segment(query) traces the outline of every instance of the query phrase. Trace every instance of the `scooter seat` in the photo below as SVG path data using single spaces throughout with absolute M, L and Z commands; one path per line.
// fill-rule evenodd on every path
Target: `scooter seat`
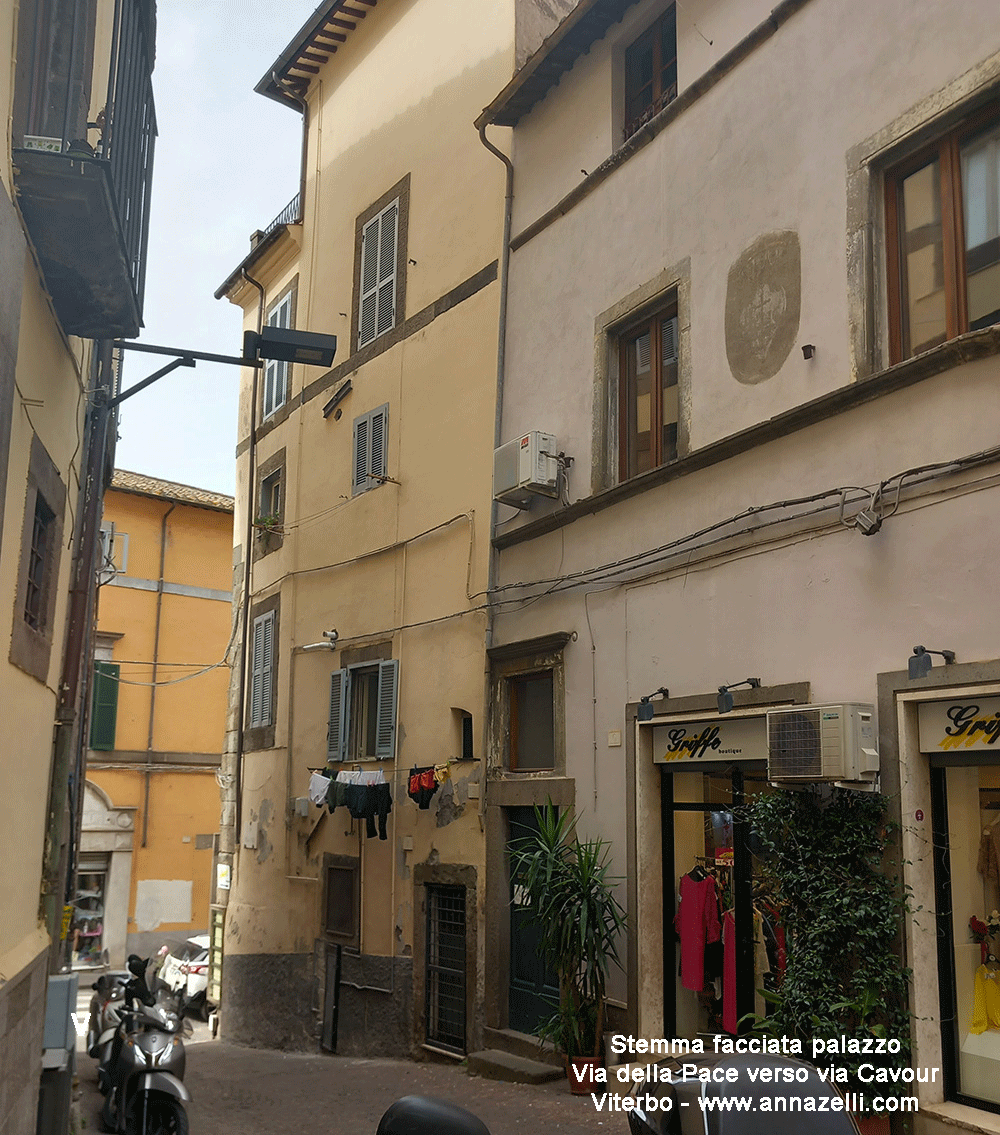
M 489 1130 L 481 1120 L 463 1108 L 449 1102 L 429 1097 L 407 1096 L 395 1102 L 384 1114 L 379 1123 L 376 1135 L 490 1135 Z

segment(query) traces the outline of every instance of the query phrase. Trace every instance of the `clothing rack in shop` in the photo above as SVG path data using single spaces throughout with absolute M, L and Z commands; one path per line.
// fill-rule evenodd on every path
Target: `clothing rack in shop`
M 733 863 L 731 859 L 723 859 L 706 856 L 695 856 L 695 862 L 709 866 L 720 867 L 728 869 L 732 869 Z

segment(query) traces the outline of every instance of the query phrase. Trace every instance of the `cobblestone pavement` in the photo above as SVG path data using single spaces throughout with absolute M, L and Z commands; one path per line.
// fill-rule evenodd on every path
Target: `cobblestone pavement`
M 188 1042 L 186 1083 L 194 1098 L 188 1108 L 192 1135 L 374 1135 L 380 1117 L 393 1101 L 406 1094 L 424 1094 L 458 1103 L 480 1117 L 493 1135 L 520 1133 L 558 1133 L 564 1135 L 628 1134 L 626 1114 L 597 1112 L 589 1096 L 572 1096 L 566 1079 L 539 1086 L 501 1083 L 467 1076 L 461 1067 L 449 1064 L 289 1054 L 244 1048 L 209 1038 L 205 1026 L 196 1026 L 196 1035 Z M 83 1135 L 99 1130 L 97 1118 L 102 1099 L 96 1085 L 96 1063 L 81 1051 L 78 1055 L 80 1094 L 78 1110 Z

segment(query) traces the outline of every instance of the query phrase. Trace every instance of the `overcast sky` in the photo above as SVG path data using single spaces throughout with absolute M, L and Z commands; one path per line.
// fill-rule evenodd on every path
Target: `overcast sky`
M 156 67 L 153 75 L 159 134 L 155 152 L 151 219 L 142 342 L 233 355 L 241 354 L 241 310 L 212 294 L 248 252 L 250 232 L 266 226 L 295 195 L 300 181 L 301 115 L 253 92 L 256 84 L 316 7 L 313 0 L 159 0 Z M 175 371 L 122 405 L 116 463 L 118 467 L 231 494 L 234 488 L 238 367 L 201 364 Z M 169 360 L 131 353 L 126 360 L 122 384 L 127 388 Z

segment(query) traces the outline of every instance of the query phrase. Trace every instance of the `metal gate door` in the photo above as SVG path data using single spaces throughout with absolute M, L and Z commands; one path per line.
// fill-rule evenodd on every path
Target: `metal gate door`
M 426 1039 L 428 1043 L 461 1054 L 466 1053 L 466 898 L 464 886 L 427 885 L 427 904 Z

